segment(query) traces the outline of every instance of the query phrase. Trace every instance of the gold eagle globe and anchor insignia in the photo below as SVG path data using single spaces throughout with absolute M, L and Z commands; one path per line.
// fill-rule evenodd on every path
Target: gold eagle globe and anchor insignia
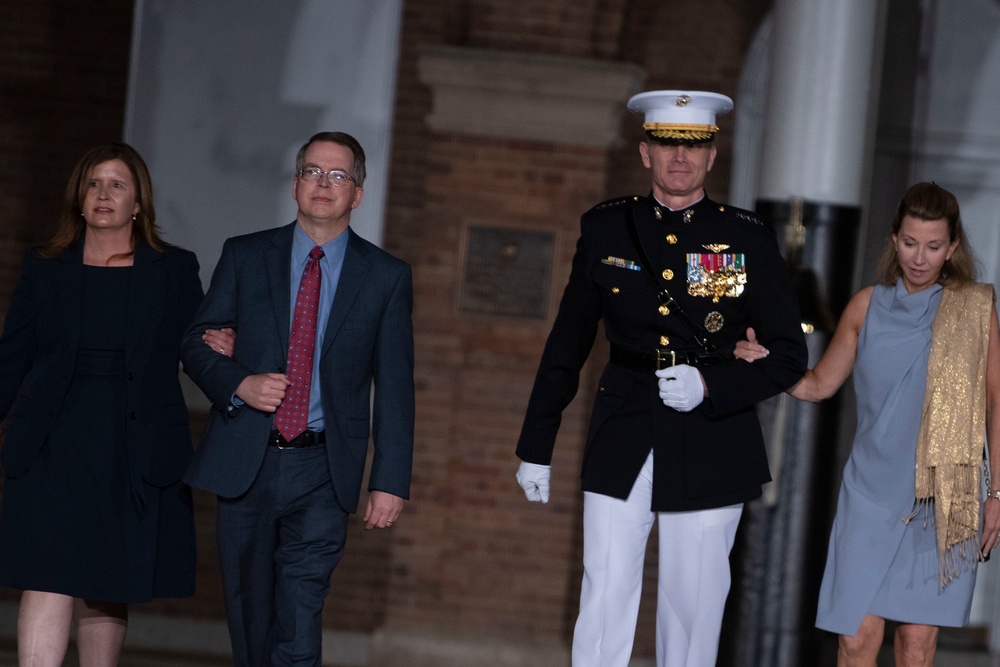
M 721 330 L 724 324 L 724 317 L 719 311 L 712 311 L 706 315 L 704 322 L 705 329 L 711 333 L 715 333 Z

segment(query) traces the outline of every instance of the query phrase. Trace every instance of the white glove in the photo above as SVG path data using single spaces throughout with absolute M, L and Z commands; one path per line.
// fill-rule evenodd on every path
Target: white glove
M 522 461 L 516 474 L 516 478 L 519 484 L 524 491 L 526 497 L 529 501 L 547 503 L 549 500 L 550 488 L 551 466 L 530 463 Z
M 688 412 L 694 409 L 704 400 L 704 387 L 701 374 L 696 368 L 688 365 L 678 365 L 654 372 L 658 378 L 659 394 L 665 405 L 681 412 Z

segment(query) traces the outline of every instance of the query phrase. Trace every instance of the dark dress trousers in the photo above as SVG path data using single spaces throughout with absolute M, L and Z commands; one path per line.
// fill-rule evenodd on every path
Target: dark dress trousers
M 729 359 L 699 368 L 708 389 L 704 402 L 689 413 L 677 411 L 662 404 L 654 371 L 610 362 L 602 374 L 591 417 L 582 470 L 582 490 L 626 499 L 651 449 L 654 456 L 653 511 L 684 511 L 726 506 L 759 497 L 761 484 L 770 480 L 764 444 L 754 404 L 791 387 L 804 374 L 807 356 L 797 304 L 771 227 L 746 210 L 718 204 L 706 197 L 683 211 L 669 211 L 650 197 L 628 197 L 601 203 L 582 216 L 580 236 L 569 279 L 537 373 L 517 449 L 522 461 L 549 465 L 562 412 L 577 393 L 580 371 L 591 350 L 600 320 L 613 350 L 631 359 L 698 351 L 697 339 L 672 308 L 664 315 L 655 285 L 645 271 L 627 228 L 628 215 L 634 215 L 638 232 L 655 273 L 678 305 L 702 330 L 702 334 Z M 732 350 L 751 325 L 770 355 L 751 364 L 730 358 Z
M 9 585 L 119 602 L 140 602 L 162 596 L 191 595 L 194 587 L 194 523 L 189 490 L 179 481 L 193 454 L 187 414 L 178 375 L 180 340 L 202 298 L 197 259 L 191 252 L 169 246 L 160 253 L 142 242 L 136 248 L 132 268 L 84 267 L 82 244 L 48 260 L 31 249 L 25 257 L 0 340 L 0 418 L 8 417 L 1 458 L 7 484 L 0 528 L 0 580 Z M 81 391 L 92 378 L 106 393 Z M 108 320 L 116 327 L 103 339 L 93 332 L 108 331 Z M 103 284 L 109 292 L 93 292 Z

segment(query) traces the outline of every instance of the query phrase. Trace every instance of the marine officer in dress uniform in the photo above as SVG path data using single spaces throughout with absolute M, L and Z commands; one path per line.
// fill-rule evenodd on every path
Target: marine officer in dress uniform
M 585 212 L 569 281 L 543 353 L 518 444 L 518 481 L 530 501 L 548 501 L 551 457 L 562 412 L 576 394 L 581 369 L 593 345 L 600 320 L 610 343 L 610 361 L 600 379 L 583 457 L 584 525 L 584 576 L 572 650 L 573 667 L 626 667 L 631 654 L 639 604 L 646 541 L 655 519 L 660 527 L 656 647 L 658 667 L 714 667 L 723 612 L 730 584 L 729 557 L 744 502 L 756 499 L 770 476 L 755 404 L 792 386 L 805 372 L 807 356 L 797 304 L 772 228 L 751 212 L 711 201 L 703 186 L 715 159 L 716 116 L 732 110 L 731 98 L 711 92 L 651 91 L 630 98 L 628 109 L 645 115 L 645 138 L 638 152 L 653 181 L 650 194 L 609 200 Z M 732 358 L 733 347 L 751 325 L 771 354 L 752 364 Z

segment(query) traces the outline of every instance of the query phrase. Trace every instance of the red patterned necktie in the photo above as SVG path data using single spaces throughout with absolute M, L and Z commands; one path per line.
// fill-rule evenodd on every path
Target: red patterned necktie
M 290 441 L 305 431 L 308 423 L 311 381 L 316 338 L 316 331 L 321 279 L 321 269 L 319 261 L 325 254 L 319 245 L 311 250 L 302 275 L 297 295 L 289 339 L 287 368 L 285 373 L 291 384 L 287 389 L 284 400 L 275 413 L 275 427 L 286 441 Z

